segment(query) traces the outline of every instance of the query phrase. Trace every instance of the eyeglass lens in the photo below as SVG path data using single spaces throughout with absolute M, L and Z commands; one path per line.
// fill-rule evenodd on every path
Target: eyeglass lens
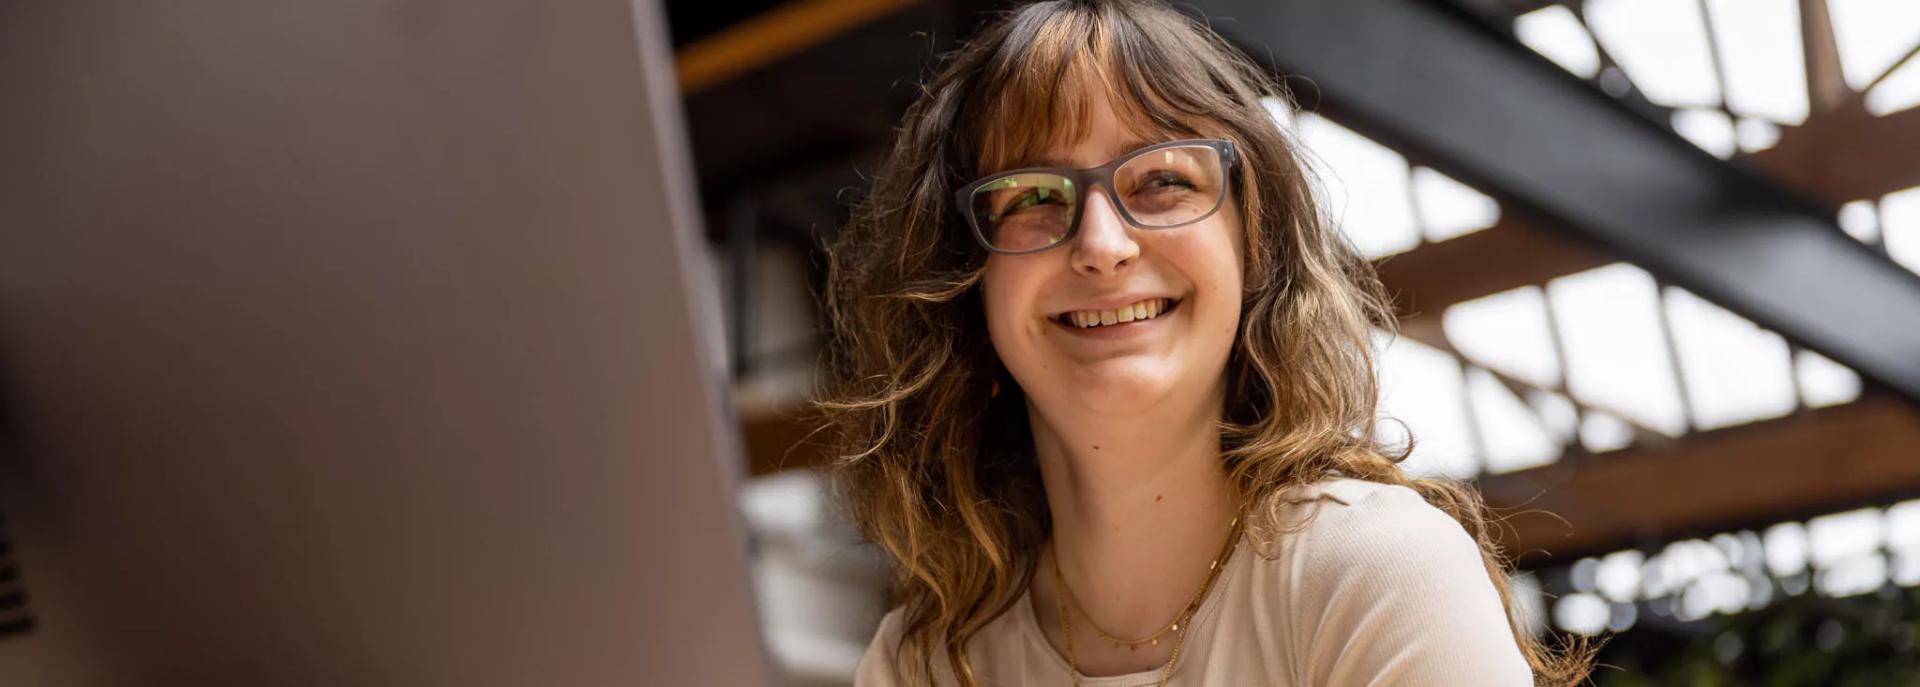
M 1223 167 L 1218 150 L 1204 144 L 1156 149 L 1129 159 L 1114 171 L 1111 195 L 1139 227 L 1164 228 L 1190 223 L 1214 211 L 1223 197 Z M 1015 173 L 987 182 L 971 194 L 970 211 L 981 233 L 996 250 L 1015 252 L 1038 250 L 1066 240 L 1086 193 L 1069 176 L 1048 172 Z

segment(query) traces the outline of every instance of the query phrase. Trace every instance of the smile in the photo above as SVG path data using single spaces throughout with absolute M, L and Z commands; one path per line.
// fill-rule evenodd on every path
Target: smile
M 1059 323 L 1074 328 L 1087 329 L 1152 319 L 1172 310 L 1179 305 L 1179 300 L 1166 298 L 1148 298 L 1120 308 L 1103 310 L 1082 310 L 1066 312 L 1054 317 Z

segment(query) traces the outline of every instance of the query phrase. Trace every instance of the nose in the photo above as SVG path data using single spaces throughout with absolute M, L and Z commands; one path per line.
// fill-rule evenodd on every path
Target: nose
M 1072 262 L 1076 271 L 1088 276 L 1111 276 L 1131 267 L 1139 256 L 1139 247 L 1125 221 L 1120 215 L 1109 194 L 1102 188 L 1089 193 L 1083 212 L 1077 238 L 1072 247 Z

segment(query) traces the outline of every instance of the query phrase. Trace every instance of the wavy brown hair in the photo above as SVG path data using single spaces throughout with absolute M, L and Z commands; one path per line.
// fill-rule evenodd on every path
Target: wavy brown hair
M 1023 395 L 1002 367 L 988 339 L 978 285 L 987 258 L 948 200 L 959 185 L 1083 133 L 1089 98 L 1106 96 L 1124 121 L 1156 138 L 1215 136 L 1235 140 L 1243 163 L 1233 193 L 1245 225 L 1244 295 L 1239 330 L 1227 364 L 1227 394 L 1219 421 L 1225 466 L 1243 506 L 1279 509 L 1278 492 L 1334 474 L 1410 487 L 1456 519 L 1479 544 L 1487 571 L 1511 610 L 1506 562 L 1490 538 L 1488 510 L 1472 487 L 1453 480 L 1414 478 L 1398 466 L 1410 450 L 1377 443 L 1371 332 L 1395 330 L 1394 318 L 1373 267 L 1321 216 L 1295 142 L 1273 121 L 1262 99 L 1291 103 L 1281 84 L 1202 24 L 1168 6 L 1135 0 L 1058 0 L 1021 6 L 999 17 L 944 60 L 909 111 L 868 195 L 830 245 L 826 304 L 833 328 L 828 381 L 818 405 L 836 450 L 836 483 L 854 523 L 897 561 L 896 590 L 904 607 L 896 664 L 911 684 L 931 684 L 936 658 L 944 658 L 963 685 L 976 684 L 966 653 L 967 642 L 1021 597 L 1051 526 Z M 1515 638 L 1541 685 L 1582 682 L 1591 664 L 1591 647 L 1551 650 L 1510 616 Z

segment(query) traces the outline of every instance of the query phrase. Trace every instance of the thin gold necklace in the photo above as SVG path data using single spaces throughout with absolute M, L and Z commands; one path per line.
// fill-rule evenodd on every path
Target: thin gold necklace
M 1127 645 L 1130 651 L 1142 643 L 1150 642 L 1155 646 L 1160 637 L 1170 631 L 1175 633 L 1171 655 L 1163 670 L 1158 684 L 1163 687 L 1167 684 L 1180 656 L 1186 636 L 1191 629 L 1191 619 L 1234 551 L 1234 544 L 1238 537 L 1241 516 L 1237 515 L 1229 522 L 1228 535 L 1219 552 L 1210 564 L 1207 576 L 1186 607 L 1158 632 L 1144 640 L 1124 640 L 1114 637 L 1100 628 L 1087 616 L 1088 624 L 1098 635 L 1118 646 Z M 1071 682 L 1076 687 L 1080 685 L 1069 607 L 1079 607 L 1064 579 L 1055 554 L 1050 561 L 1056 586 L 1059 614 Z

